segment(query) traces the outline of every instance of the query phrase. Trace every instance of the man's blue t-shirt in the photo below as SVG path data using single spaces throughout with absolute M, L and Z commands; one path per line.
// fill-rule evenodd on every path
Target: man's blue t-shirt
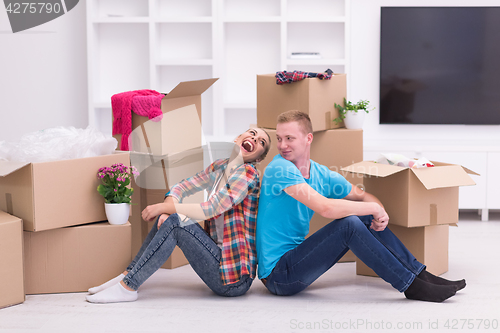
M 309 184 L 312 188 L 325 197 L 335 199 L 341 199 L 350 193 L 352 185 L 341 175 L 311 160 L 309 179 L 304 178 L 297 167 L 291 162 L 277 155 L 266 168 L 263 176 L 259 201 L 257 221 L 257 232 L 256 236 L 258 263 L 258 278 L 264 278 L 269 275 L 279 260 L 285 253 L 301 244 L 309 232 L 309 223 L 313 215 L 314 211 L 290 196 L 283 191 L 287 187 L 303 183 Z

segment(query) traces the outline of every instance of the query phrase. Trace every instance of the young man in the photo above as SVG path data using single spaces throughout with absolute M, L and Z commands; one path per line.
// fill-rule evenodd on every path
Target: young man
M 257 221 L 258 276 L 270 292 L 277 295 L 292 295 L 302 291 L 336 263 L 349 249 L 383 279 L 410 299 L 437 302 L 441 302 L 454 295 L 456 291 L 465 287 L 465 280 L 449 281 L 433 275 L 425 270 L 425 266 L 419 262 L 414 257 L 387 227 L 389 218 L 381 202 L 374 196 L 350 184 L 345 178 L 310 159 L 310 146 L 313 140 L 312 125 L 308 115 L 298 111 L 288 111 L 279 115 L 276 132 L 278 153 L 265 170 L 262 182 Z M 333 221 L 306 239 L 311 218 L 315 212 Z

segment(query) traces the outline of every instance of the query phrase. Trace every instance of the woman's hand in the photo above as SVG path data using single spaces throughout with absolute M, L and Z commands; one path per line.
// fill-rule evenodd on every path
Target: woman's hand
M 159 229 L 164 222 L 170 215 L 168 214 L 161 214 L 159 217 L 157 225 L 157 229 Z
M 148 221 L 152 221 L 158 216 L 162 214 L 164 214 L 165 210 L 164 207 L 164 203 L 157 203 L 159 204 L 150 205 L 145 208 L 142 212 L 142 216 L 143 220 Z
M 166 216 L 161 223 L 171 214 L 175 213 L 175 204 L 180 202 L 177 199 L 171 196 L 167 196 L 163 203 L 156 204 L 147 206 L 142 212 L 142 218 L 146 221 L 153 221 L 156 217 L 160 215 L 165 214 Z M 161 225 L 159 223 L 158 227 Z M 169 209 L 170 206 L 170 211 Z

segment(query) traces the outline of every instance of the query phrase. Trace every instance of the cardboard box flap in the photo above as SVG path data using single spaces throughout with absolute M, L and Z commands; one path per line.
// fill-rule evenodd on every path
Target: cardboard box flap
M 462 167 L 467 174 L 471 174 L 479 176 L 481 175 L 467 168 L 462 166 Z
M 9 214 L 0 210 L 0 223 L 5 223 L 14 222 L 19 220 L 21 219 L 17 217 Z
M 210 79 L 180 82 L 173 90 L 164 97 L 164 99 L 171 99 L 180 97 L 201 95 L 204 92 L 218 80 L 218 78 L 213 78 Z
M 16 171 L 29 164 L 31 163 L 27 162 L 20 162 L 8 161 L 0 160 L 0 176 L 3 177 L 8 175 Z
M 412 169 L 411 170 L 425 187 L 429 189 L 452 187 L 461 186 L 475 185 L 475 183 L 464 169 L 459 165 L 444 165 L 442 166 L 426 168 Z
M 457 164 L 442 163 L 444 162 L 430 161 L 436 166 L 446 166 L 455 165 Z M 463 166 L 461 166 L 467 174 L 471 174 L 479 176 L 481 175 Z
M 408 168 L 397 166 L 371 162 L 372 161 L 363 161 L 340 169 L 343 171 L 346 171 L 354 173 L 379 177 L 386 177 L 399 172 L 407 169 Z

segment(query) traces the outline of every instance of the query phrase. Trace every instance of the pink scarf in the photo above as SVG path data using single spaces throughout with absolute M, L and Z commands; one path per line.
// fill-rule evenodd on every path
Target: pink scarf
M 164 95 L 154 90 L 135 90 L 116 94 L 111 97 L 112 110 L 113 114 L 113 124 L 112 133 L 113 135 L 122 134 L 120 150 L 129 150 L 129 137 L 132 131 L 132 111 L 141 116 L 146 116 L 150 119 L 158 117 L 157 121 L 161 120 L 162 113 L 161 108 L 161 101 Z

